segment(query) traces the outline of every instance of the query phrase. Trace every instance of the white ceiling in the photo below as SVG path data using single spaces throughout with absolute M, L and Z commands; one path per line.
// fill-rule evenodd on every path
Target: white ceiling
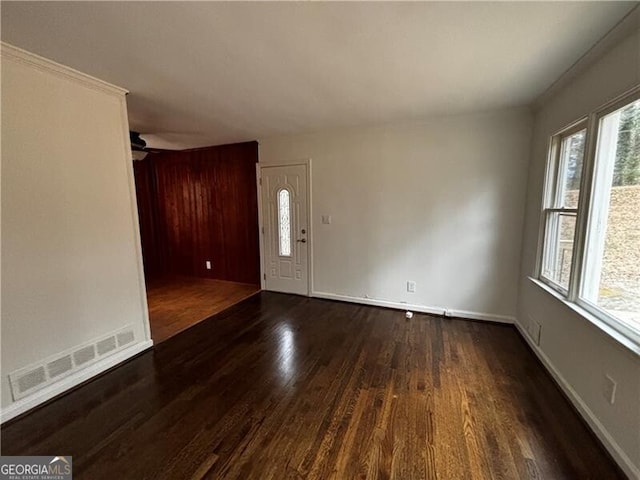
M 637 2 L 340 3 L 66 2 L 2 2 L 2 40 L 131 90 L 128 100 L 131 127 L 147 134 L 150 144 L 159 147 L 192 147 L 256 139 L 279 134 L 313 131 L 343 127 L 412 121 L 439 114 L 468 112 L 529 104 L 635 6 Z

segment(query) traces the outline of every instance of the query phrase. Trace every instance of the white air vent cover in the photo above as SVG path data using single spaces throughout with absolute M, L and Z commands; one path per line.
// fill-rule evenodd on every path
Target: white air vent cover
M 39 362 L 20 369 L 9 374 L 9 379 L 14 400 L 18 400 L 86 367 L 104 357 L 126 348 L 136 340 L 132 325 L 127 327 L 66 351 L 44 359 Z
M 73 358 L 75 365 L 82 365 L 92 360 L 96 357 L 95 347 L 92 343 L 92 345 L 87 346 L 77 350 L 73 354 Z
M 73 366 L 71 355 L 66 355 L 62 357 L 47 364 L 47 370 L 50 378 L 52 378 L 60 375 L 71 370 Z
M 115 349 L 116 349 L 116 339 L 115 335 L 100 341 L 96 343 L 98 354 L 103 355 Z
M 29 371 L 17 378 L 16 385 L 20 393 L 22 393 L 32 389 L 46 382 L 47 380 L 44 367 L 41 366 Z
M 122 347 L 122 346 L 127 344 L 133 342 L 134 338 L 134 334 L 132 330 L 131 331 L 127 331 L 122 333 L 117 334 L 118 347 Z

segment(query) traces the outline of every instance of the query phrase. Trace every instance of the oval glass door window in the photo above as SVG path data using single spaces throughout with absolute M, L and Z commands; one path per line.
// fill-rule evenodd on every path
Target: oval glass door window
M 277 200 L 278 198 L 278 220 L 279 242 L 279 256 L 291 256 L 291 216 L 290 193 L 287 189 L 281 189 L 278 193 Z

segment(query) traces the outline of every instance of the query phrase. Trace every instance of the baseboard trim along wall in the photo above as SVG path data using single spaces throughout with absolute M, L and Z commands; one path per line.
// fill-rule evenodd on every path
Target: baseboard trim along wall
M 369 298 L 349 296 L 338 294 L 313 291 L 310 297 L 374 306 L 403 310 L 409 310 L 414 312 L 430 314 L 434 315 L 486 321 L 510 324 L 515 324 L 515 317 L 511 316 L 445 308 L 398 302 Z
M 520 324 L 516 320 L 515 325 L 518 331 L 567 397 L 590 428 L 625 474 L 631 479 L 637 478 L 640 479 L 640 469 L 632 463 L 631 459 L 626 454 L 590 409 L 557 369 L 546 355 L 535 343 Z
M 24 413 L 46 402 L 72 388 L 108 370 L 150 348 L 154 345 L 152 340 L 146 340 L 126 348 L 68 376 L 9 405 L 0 412 L 0 423 L 3 423 Z

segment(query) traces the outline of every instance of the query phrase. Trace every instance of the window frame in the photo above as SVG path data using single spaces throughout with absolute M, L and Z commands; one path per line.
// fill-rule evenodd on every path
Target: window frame
M 545 179 L 544 192 L 540 223 L 539 253 L 536 268 L 536 278 L 565 297 L 569 296 L 571 285 L 571 279 L 574 275 L 574 266 L 576 262 L 576 242 L 578 235 L 578 217 L 583 196 L 584 175 L 587 152 L 589 141 L 588 118 L 583 117 L 552 135 L 549 143 L 547 164 L 545 171 Z M 550 243 L 547 230 L 550 224 L 550 217 L 555 214 L 575 216 L 576 220 L 570 275 L 567 288 L 559 284 L 552 279 L 544 276 L 545 254 Z M 563 140 L 585 129 L 585 147 L 583 155 L 583 163 L 580 181 L 580 192 L 577 206 L 573 208 L 567 208 L 559 205 L 562 195 L 558 195 L 561 187 L 562 147 Z
M 640 329 L 636 330 L 598 306 L 581 297 L 581 292 L 586 269 L 587 243 L 594 211 L 597 207 L 594 203 L 594 194 L 598 141 L 602 119 L 617 110 L 640 99 L 640 84 L 601 106 L 589 114 L 572 123 L 551 136 L 548 148 L 548 156 L 545 170 L 544 187 L 541 212 L 537 255 L 534 278 L 549 288 L 572 308 L 596 325 L 600 322 L 605 326 L 600 328 L 615 338 L 620 334 L 623 338 L 619 341 L 628 346 L 630 341 L 633 351 L 640 352 Z M 557 197 L 560 154 L 562 140 L 586 127 L 585 147 L 580 185 L 580 191 L 576 214 L 576 219 L 571 270 L 568 288 L 564 288 L 543 275 L 545 252 L 547 242 L 546 233 L 549 212 L 567 210 L 548 207 Z

